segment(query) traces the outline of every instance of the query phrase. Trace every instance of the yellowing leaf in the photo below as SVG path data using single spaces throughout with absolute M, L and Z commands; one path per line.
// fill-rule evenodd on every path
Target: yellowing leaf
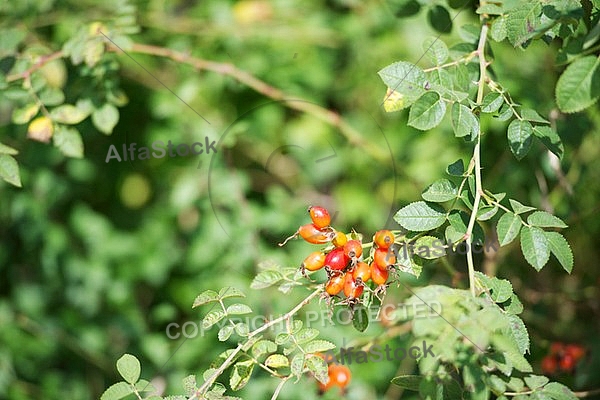
M 53 135 L 53 129 L 52 120 L 47 117 L 43 116 L 35 119 L 30 123 L 28 129 L 27 133 L 27 137 L 33 140 L 48 143 Z
M 401 110 L 406 107 L 406 102 L 402 94 L 389 88 L 388 88 L 385 96 L 383 105 L 386 112 L 393 112 Z

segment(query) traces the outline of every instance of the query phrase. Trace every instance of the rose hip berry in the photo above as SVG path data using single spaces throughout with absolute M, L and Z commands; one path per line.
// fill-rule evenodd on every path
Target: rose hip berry
M 385 284 L 386 283 L 389 276 L 389 271 L 386 269 L 383 270 L 381 269 L 373 263 L 370 267 L 370 275 L 371 279 L 376 285 L 380 286 Z
M 387 270 L 387 267 L 396 263 L 396 257 L 394 253 L 389 249 L 378 248 L 375 251 L 373 258 L 374 264 L 378 267 L 383 270 Z
M 388 249 L 394 242 L 395 238 L 393 233 L 389 230 L 381 230 L 377 231 L 374 237 L 374 242 L 378 247 L 379 248 L 384 249 Z
M 343 273 L 339 274 L 337 274 L 332 276 L 328 281 L 325 286 L 325 290 L 330 296 L 334 296 L 341 292 L 343 290 L 344 286 L 344 281 L 345 277 Z
M 324 267 L 325 263 L 325 259 L 326 257 L 324 253 L 320 251 L 315 251 L 307 256 L 301 265 L 302 268 L 311 271 L 315 271 L 320 269 Z
M 325 266 L 328 266 L 332 270 L 343 270 L 347 266 L 349 259 L 344 253 L 343 248 L 337 248 L 330 251 L 327 255 L 325 259 Z
M 371 274 L 370 267 L 367 263 L 363 262 L 358 262 L 354 269 L 353 274 L 354 279 L 360 278 L 364 283 L 365 283 L 371 279 Z
M 325 208 L 318 206 L 311 206 L 308 211 L 313 222 L 316 227 L 320 229 L 324 228 L 330 225 L 331 219 L 329 212 Z
M 364 290 L 364 285 L 361 279 L 355 279 L 350 272 L 346 274 L 344 282 L 344 293 L 347 298 L 354 299 L 360 297 Z
M 330 239 L 326 232 L 322 231 L 313 224 L 307 224 L 302 226 L 298 229 L 298 233 L 303 239 L 309 243 L 316 244 L 323 244 L 329 242 Z
M 355 259 L 359 258 L 362 254 L 363 251 L 362 244 L 359 240 L 349 240 L 344 246 L 344 254 L 351 259 Z

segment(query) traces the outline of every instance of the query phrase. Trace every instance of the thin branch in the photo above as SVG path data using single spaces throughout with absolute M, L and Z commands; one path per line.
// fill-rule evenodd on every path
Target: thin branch
M 315 297 L 319 295 L 322 291 L 322 287 L 319 287 L 287 313 L 277 318 L 270 321 L 264 325 L 249 333 L 245 342 L 238 345 L 224 362 L 214 372 L 197 391 L 193 397 L 189 399 L 199 399 L 212 385 L 217 378 L 231 365 L 233 360 L 248 342 L 255 336 L 282 321 L 288 320 Z
M 6 82 L 10 83 L 17 80 L 29 78 L 32 73 L 40 69 L 45 65 L 50 62 L 60 58 L 64 57 L 64 53 L 62 50 L 51 54 L 39 57 L 39 60 L 26 70 L 20 73 L 13 74 L 6 77 Z
M 145 54 L 168 58 L 174 61 L 192 66 L 194 69 L 214 72 L 221 75 L 228 76 L 249 87 L 261 94 L 276 101 L 283 101 L 287 107 L 298 111 L 305 112 L 328 124 L 337 128 L 348 141 L 352 145 L 363 148 L 374 158 L 380 161 L 386 160 L 389 156 L 381 149 L 363 138 L 361 134 L 350 125 L 337 113 L 303 99 L 295 99 L 278 89 L 255 77 L 251 74 L 238 68 L 230 63 L 221 63 L 198 58 L 185 53 L 158 46 L 135 43 L 128 49 L 132 53 Z M 121 51 L 110 43 L 106 43 L 110 51 L 117 52 Z
M 473 296 L 476 296 L 475 287 L 475 273 L 472 244 L 473 240 L 472 235 L 475 224 L 483 190 L 482 186 L 480 154 L 481 136 L 480 130 L 473 153 L 475 180 L 475 194 L 473 208 L 465 235 L 467 244 L 467 259 L 470 291 Z M 477 50 L 479 61 L 480 73 L 476 103 L 481 104 L 483 97 L 483 93 L 486 82 L 486 73 L 487 65 L 485 59 L 485 47 L 487 38 L 488 26 L 484 23 L 482 26 Z

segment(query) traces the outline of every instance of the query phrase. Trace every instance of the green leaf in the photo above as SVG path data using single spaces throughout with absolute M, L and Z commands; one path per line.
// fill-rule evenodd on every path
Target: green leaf
M 66 157 L 83 158 L 84 152 L 84 148 L 83 141 L 79 132 L 76 128 L 64 126 L 65 125 L 58 125 L 52 138 L 55 147 L 57 147 Z
M 238 362 L 233 366 L 232 371 L 230 378 L 230 386 L 232 390 L 236 391 L 242 389 L 248 382 L 253 371 L 254 365 L 251 359 L 246 361 Z
M 481 111 L 485 113 L 493 113 L 499 110 L 504 103 L 504 97 L 500 94 L 495 92 L 491 92 L 486 95 L 483 100 L 481 107 Z
M 15 158 L 10 155 L 6 154 L 0 154 L 0 177 L 5 181 L 13 185 L 18 187 L 22 187 L 20 176 L 19 167 L 17 162 Z
M 311 328 L 304 328 L 294 335 L 297 344 L 301 344 L 306 343 L 314 339 L 319 336 L 319 332 L 317 329 Z
M 225 325 L 219 330 L 218 335 L 218 340 L 221 341 L 225 341 L 229 339 L 235 328 L 231 325 Z
M 139 360 L 134 356 L 130 354 L 125 354 L 117 360 L 116 366 L 119 373 L 127 383 L 134 384 L 138 381 L 141 372 L 141 368 Z
M 0 154 L 16 155 L 19 153 L 18 150 L 15 149 L 2 143 L 0 143 Z
M 444 7 L 440 5 L 435 5 L 428 10 L 427 15 L 428 21 L 431 26 L 437 31 L 441 33 L 450 33 L 452 29 L 452 19 L 448 10 Z
M 308 369 L 319 382 L 326 384 L 329 380 L 327 363 L 321 357 L 314 355 L 309 355 L 306 359 L 306 366 Z
M 202 325 L 203 329 L 208 329 L 221 320 L 225 317 L 225 313 L 221 310 L 212 310 L 203 318 Z
M 543 124 L 550 124 L 550 122 L 544 118 L 539 115 L 535 110 L 526 108 L 521 109 L 521 117 L 526 120 L 531 122 Z
M 441 99 L 439 94 L 435 92 L 427 92 L 416 101 L 412 106 L 409 113 L 408 125 L 416 128 L 420 130 L 428 130 L 433 128 L 441 122 L 446 110 L 446 105 L 445 101 Z
M 548 383 L 549 381 L 548 377 L 542 376 L 534 375 L 530 375 L 526 377 L 524 377 L 524 380 L 529 389 L 534 390 L 535 390 L 542 387 Z
M 554 255 L 566 272 L 571 273 L 574 264 L 574 260 L 572 251 L 567 241 L 564 236 L 557 232 L 543 232 L 546 238 L 551 252 Z
M 477 277 L 490 291 L 490 296 L 494 302 L 498 303 L 502 303 L 510 299 L 513 294 L 513 289 L 511 283 L 507 280 L 494 277 L 489 277 L 481 272 L 476 272 Z
M 274 369 L 289 367 L 289 362 L 288 358 L 281 354 L 272 354 L 266 359 L 264 363 L 267 367 L 272 368 L 276 368 Z
M 453 199 L 457 197 L 458 193 L 456 186 L 452 182 L 447 179 L 439 179 L 433 183 L 424 190 L 422 194 L 422 198 L 427 201 L 434 202 L 445 202 Z
M 369 324 L 369 317 L 367 312 L 365 308 L 364 307 L 360 307 L 355 310 L 352 321 L 353 325 L 353 326 L 356 330 L 360 332 L 364 332 L 367 328 Z
M 261 340 L 252 346 L 252 353 L 255 358 L 259 358 L 263 356 L 264 355 L 275 352 L 277 349 L 277 345 L 273 341 L 267 340 Z
M 266 270 L 260 272 L 253 280 L 250 286 L 253 289 L 260 289 L 268 287 L 273 285 L 279 282 L 283 277 L 281 273 L 277 271 L 273 270 Z
M 0 33 L 0 58 L 4 58 L 8 56 L 16 54 L 19 44 L 24 40 L 27 35 L 27 31 L 25 30 L 24 27 L 3 29 Z
M 548 240 L 545 235 L 542 229 L 535 227 L 524 227 L 521 233 L 521 247 L 523 255 L 530 265 L 531 265 L 538 271 L 542 269 L 544 265 L 549 261 L 550 251 Z
M 458 137 L 470 136 L 472 139 L 476 138 L 479 133 L 479 120 L 471 111 L 468 107 L 458 103 L 454 103 L 451 110 L 452 118 L 452 124 L 455 136 Z
M 541 227 L 546 227 L 567 228 L 568 226 L 559 218 L 547 212 L 543 211 L 534 211 L 527 219 L 527 223 L 534 226 Z
M 507 37 L 506 16 L 502 15 L 493 20 L 489 32 L 490 36 L 494 41 L 499 42 L 503 41 Z
M 419 386 L 424 378 L 420 375 L 403 375 L 392 378 L 392 383 L 401 387 L 402 388 L 415 391 L 419 391 Z
M 511 151 L 519 161 L 520 160 L 525 157 L 531 146 L 532 142 L 532 138 L 533 128 L 530 122 L 522 120 L 515 119 L 508 125 L 507 135 Z
M 293 357 L 291 362 L 290 365 L 291 374 L 299 377 L 303 374 L 305 362 L 305 357 L 304 353 L 298 353 Z
M 576 400 L 579 398 L 567 387 L 559 383 L 555 382 L 551 382 L 544 387 L 543 392 L 549 395 L 556 400 Z
M 513 314 L 507 314 L 510 326 L 510 331 L 513 338 L 519 347 L 519 351 L 523 354 L 530 351 L 530 341 L 529 337 L 528 332 L 524 323 L 519 317 Z
M 421 5 L 417 0 L 386 0 L 386 2 L 390 8 L 393 14 L 397 17 L 406 17 L 411 16 L 416 14 L 420 11 Z
M 125 382 L 118 382 L 118 383 L 111 385 L 101 396 L 100 400 L 117 400 L 122 399 L 135 392 L 134 391 L 133 387 Z
M 422 236 L 417 239 L 414 243 L 414 250 L 416 255 L 422 258 L 429 259 L 434 259 L 442 257 L 446 254 L 442 241 L 438 238 L 433 236 Z
M 515 47 L 523 46 L 535 35 L 537 30 L 541 24 L 541 18 L 542 10 L 541 3 L 536 1 L 537 2 L 525 2 L 514 8 L 507 15 L 507 34 L 509 42 Z
M 432 63 L 438 66 L 441 65 L 448 59 L 449 53 L 448 49 L 446 45 L 442 40 L 437 37 L 429 37 L 424 40 L 422 47 L 424 53 L 429 59 Z
M 503 306 L 506 312 L 510 314 L 519 314 L 524 310 L 523 306 L 521 302 L 515 294 L 513 294 L 509 300 L 503 304 Z
M 463 176 L 463 175 L 465 171 L 464 164 L 462 159 L 459 159 L 447 166 L 446 171 L 447 173 L 452 176 Z
M 421 68 L 414 64 L 406 62 L 397 62 L 384 68 L 377 73 L 389 89 L 394 91 L 401 95 L 404 101 L 402 109 L 408 107 L 421 97 L 425 91 L 426 78 L 425 74 Z
M 221 299 L 236 297 L 246 297 L 245 294 L 235 287 L 229 286 L 221 289 L 220 290 L 218 296 Z
M 324 340 L 313 340 L 305 345 L 304 348 L 305 353 L 313 353 L 322 352 L 336 348 L 334 344 L 328 341 Z
M 436 228 L 442 225 L 446 220 L 446 214 L 445 210 L 436 204 L 430 204 L 423 201 L 419 201 L 410 204 L 404 207 L 397 212 L 394 217 L 395 221 L 399 223 L 404 228 L 411 231 L 428 231 Z
M 501 216 L 498 222 L 497 226 L 497 230 L 498 240 L 501 246 L 504 246 L 512 242 L 518 235 L 521 229 L 522 223 L 522 219 L 518 215 L 508 212 Z
M 64 104 L 53 109 L 50 113 L 51 119 L 55 122 L 66 124 L 77 124 L 87 117 L 88 113 L 72 105 L 68 104 Z
M 16 124 L 24 124 L 29 122 L 38 112 L 40 107 L 38 103 L 32 103 L 19 108 L 14 109 L 12 115 L 12 122 Z
M 484 3 L 484 4 L 479 6 L 476 11 L 477 14 L 499 15 L 501 15 L 505 12 L 502 6 L 495 4 L 488 3 Z
M 139 380 L 139 381 L 134 384 L 136 385 L 134 385 L 139 392 L 152 392 L 156 391 L 156 389 L 149 381 L 142 379 Z
M 533 133 L 546 147 L 549 150 L 553 153 L 561 160 L 564 153 L 564 147 L 561 139 L 554 129 L 548 126 L 533 126 Z
M 212 302 L 218 301 L 218 295 L 215 291 L 211 290 L 206 290 L 196 297 L 192 307 L 193 308 Z
M 477 216 L 477 220 L 482 221 L 486 221 L 494 217 L 498 211 L 499 209 L 498 207 L 494 206 L 482 206 L 478 211 Z
M 98 130 L 107 135 L 112 134 L 114 128 L 118 122 L 119 118 L 119 114 L 118 109 L 114 105 L 107 103 L 100 108 L 95 110 L 92 114 L 92 121 L 94 125 Z
M 555 92 L 557 104 L 561 111 L 567 113 L 572 113 L 580 111 L 590 106 L 596 102 L 600 95 L 600 78 L 599 59 L 595 56 L 587 56 L 578 59 L 571 64 L 567 68 L 560 77 L 557 83 Z
M 65 99 L 64 93 L 60 89 L 52 87 L 45 87 L 39 94 L 39 98 L 42 103 L 46 106 L 55 106 L 59 105 L 63 103 Z
M 244 304 L 239 303 L 235 303 L 227 307 L 227 314 L 238 315 L 252 313 L 252 311 L 250 307 Z
M 188 375 L 187 377 L 182 380 L 182 385 L 186 394 L 189 396 L 193 396 L 198 389 L 197 386 L 197 380 L 195 375 Z
M 243 323 L 240 322 L 240 323 L 235 324 L 235 330 L 237 334 L 243 337 L 247 336 L 249 333 L 249 328 L 247 324 Z
M 526 206 L 517 201 L 513 199 L 509 199 L 509 202 L 515 214 L 520 214 L 535 210 L 535 208 L 530 206 Z

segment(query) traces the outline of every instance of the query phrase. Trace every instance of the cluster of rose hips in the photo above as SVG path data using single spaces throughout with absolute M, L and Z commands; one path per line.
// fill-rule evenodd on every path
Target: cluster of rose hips
M 299 236 L 309 243 L 314 244 L 328 244 L 325 249 L 311 252 L 301 264 L 301 271 L 306 277 L 306 271 L 316 271 L 324 268 L 327 273 L 327 281 L 325 285 L 325 291 L 331 298 L 343 292 L 347 299 L 348 304 L 353 305 L 357 303 L 365 288 L 365 284 L 370 280 L 377 286 L 376 294 L 384 291 L 389 277 L 390 268 L 396 263 L 396 256 L 391 248 L 395 239 L 394 234 L 388 230 L 379 230 L 374 236 L 372 254 L 367 258 L 373 261 L 369 264 L 363 260 L 363 247 L 368 247 L 372 245 L 363 246 L 361 238 L 355 231 L 348 235 L 330 226 L 331 220 L 330 214 L 325 208 L 317 206 L 311 206 L 308 210 L 312 223 L 301 226 L 296 233 L 285 241 L 282 245 L 292 238 Z
M 340 390 L 340 394 L 344 395 L 346 392 L 346 387 L 349 383 L 351 379 L 351 371 L 347 366 L 339 364 L 332 360 L 332 358 L 324 356 L 325 355 L 319 353 L 315 355 L 317 355 L 325 360 L 328 364 L 328 381 L 324 384 L 317 380 L 317 385 L 319 394 L 322 395 L 327 391 L 337 386 Z
M 544 374 L 553 375 L 558 372 L 571 373 L 578 362 L 585 356 L 586 352 L 583 346 L 576 344 L 566 344 L 558 342 L 551 343 L 551 345 L 549 354 L 542 359 L 541 367 Z

